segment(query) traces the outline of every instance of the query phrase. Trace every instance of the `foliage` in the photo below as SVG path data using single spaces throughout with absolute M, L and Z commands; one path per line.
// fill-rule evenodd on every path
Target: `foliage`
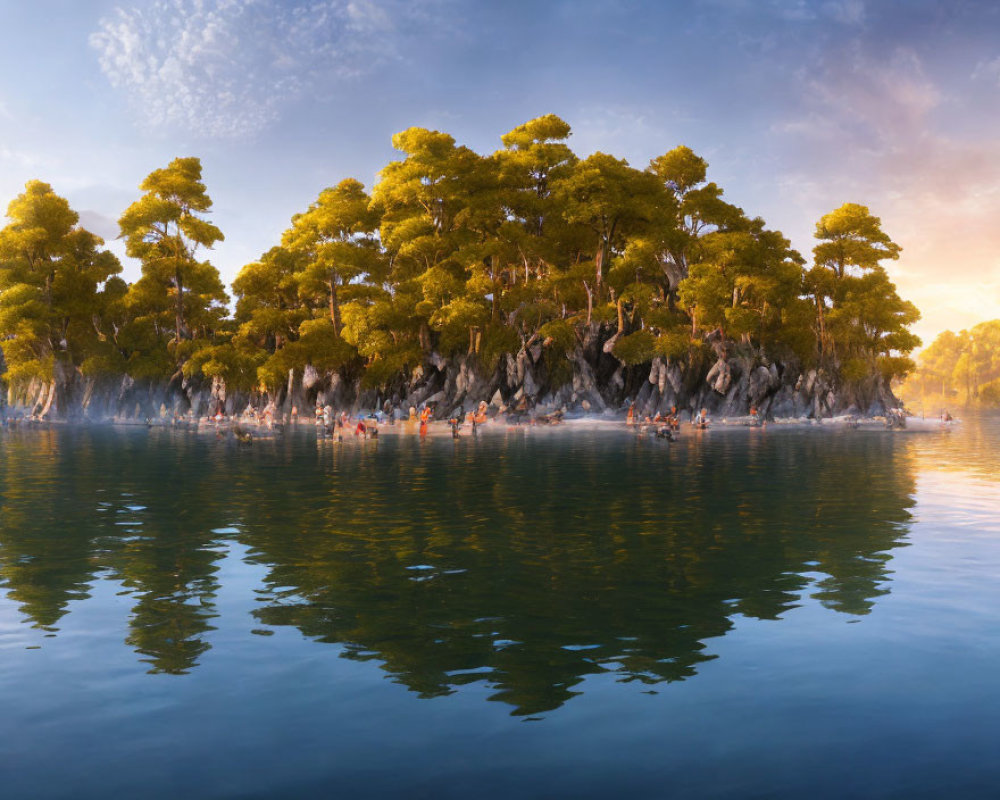
M 7 379 L 16 384 L 36 379 L 52 380 L 57 360 L 69 368 L 75 368 L 101 355 L 103 342 L 102 323 L 115 299 L 118 283 L 109 280 L 121 270 L 117 257 L 102 248 L 103 240 L 78 225 L 79 216 L 49 185 L 38 181 L 30 181 L 23 192 L 9 204 L 7 213 L 10 223 L 0 231 L 0 339 L 8 372 Z
M 901 389 L 909 401 L 920 399 L 934 399 L 943 404 L 960 401 L 968 405 L 980 405 L 984 407 L 1000 407 L 1000 320 L 991 320 L 959 332 L 944 331 L 925 349 L 921 352 L 913 373 Z
M 881 223 L 865 206 L 849 203 L 826 215 L 818 222 L 815 235 L 821 242 L 814 249 L 814 267 L 805 275 L 804 284 L 816 310 L 816 330 L 820 360 L 845 364 L 844 378 L 855 381 L 874 373 L 889 379 L 903 377 L 913 365 L 906 355 L 921 343 L 908 328 L 921 317 L 914 304 L 900 298 L 880 261 L 897 259 L 901 249 L 881 229 Z
M 184 339 L 203 338 L 222 318 L 227 297 L 217 271 L 210 263 L 197 260 L 196 253 L 199 248 L 210 248 L 223 238 L 221 231 L 203 216 L 211 209 L 212 203 L 201 180 L 201 164 L 198 158 L 176 158 L 165 168 L 154 170 L 139 186 L 146 193 L 124 211 L 119 222 L 128 255 L 142 261 L 142 277 L 132 288 L 135 304 L 141 306 L 145 316 L 153 317 L 158 327 L 163 327 L 172 313 L 174 326 L 173 342 L 176 348 Z
M 642 330 L 622 337 L 616 342 L 613 348 L 614 355 L 625 364 L 629 366 L 633 366 L 651 361 L 656 352 L 656 339 L 650 331 Z
M 604 152 L 579 159 L 569 147 L 570 125 L 552 114 L 522 124 L 502 136 L 500 150 L 481 156 L 443 132 L 411 127 L 392 138 L 399 157 L 385 166 L 371 192 L 351 177 L 323 190 L 305 210 L 293 216 L 280 241 L 240 271 L 233 284 L 235 307 L 231 318 L 217 270 L 201 255 L 223 237 L 208 218 L 212 206 L 197 158 L 179 158 L 149 174 L 140 187 L 144 194 L 124 212 L 119 223 L 128 253 L 142 262 L 142 277 L 130 286 L 114 276 L 120 267 L 97 238 L 76 226 L 78 216 L 44 184 L 33 182 L 8 210 L 12 222 L 0 234 L 0 340 L 14 381 L 50 377 L 59 358 L 90 375 L 121 374 L 153 379 L 178 375 L 222 379 L 234 387 L 278 389 L 308 367 L 383 389 L 408 378 L 433 355 L 474 358 L 489 373 L 522 348 L 541 346 L 549 387 L 571 378 L 573 349 L 617 335 L 611 354 L 625 365 L 642 365 L 655 357 L 702 362 L 709 332 L 765 355 L 821 365 L 850 383 L 878 375 L 889 381 L 913 369 L 908 355 L 919 342 L 908 329 L 920 315 L 899 296 L 882 264 L 901 252 L 866 207 L 848 203 L 818 222 L 811 269 L 782 234 L 723 199 L 705 160 L 683 145 L 658 156 L 643 170 Z M 986 394 L 995 376 L 972 350 L 954 362 Z

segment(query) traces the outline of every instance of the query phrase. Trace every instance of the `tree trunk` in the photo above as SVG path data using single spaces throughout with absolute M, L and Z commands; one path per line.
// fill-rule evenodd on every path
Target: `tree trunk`
M 39 413 L 41 417 L 48 416 L 56 398 L 56 382 L 54 379 L 47 384 L 47 391 L 45 395 L 44 403 Z
M 825 326 L 824 305 L 819 295 L 817 295 L 816 298 L 818 325 L 819 325 L 820 353 L 821 358 L 825 356 L 826 350 L 826 335 Z
M 54 406 L 55 414 L 63 418 L 69 418 L 79 411 L 76 400 L 76 382 L 77 374 L 71 360 L 67 358 L 57 358 L 53 366 L 52 394 L 49 401 L 50 405 Z
M 499 261 L 498 256 L 494 255 L 491 258 L 491 272 L 492 288 L 491 311 L 491 322 L 496 323 L 499 317 L 500 274 Z
M 340 335 L 342 328 L 342 323 L 337 290 L 337 286 L 335 280 L 331 278 L 328 282 L 329 292 L 329 305 L 330 317 L 337 335 Z
M 181 340 L 184 323 L 183 289 L 181 274 L 178 266 L 175 270 L 176 299 L 175 308 L 175 343 L 179 344 Z

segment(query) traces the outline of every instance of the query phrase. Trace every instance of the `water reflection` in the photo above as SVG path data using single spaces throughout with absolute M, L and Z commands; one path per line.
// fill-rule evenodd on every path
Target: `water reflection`
M 31 623 L 54 630 L 73 602 L 86 599 L 96 579 L 116 580 L 132 600 L 126 643 L 157 671 L 178 674 L 192 670 L 210 648 L 217 618 L 218 568 L 228 542 L 239 542 L 266 576 L 242 618 L 225 623 L 261 631 L 290 626 L 319 643 L 338 644 L 345 658 L 374 661 L 394 679 L 427 698 L 451 693 L 464 684 L 483 680 L 515 714 L 537 714 L 563 705 L 586 676 L 602 672 L 651 685 L 690 678 L 712 654 L 710 641 L 732 629 L 736 615 L 775 620 L 810 596 L 835 612 L 866 615 L 889 586 L 889 553 L 905 539 L 914 493 L 913 444 L 903 437 L 789 432 L 722 432 L 669 447 L 612 434 L 482 436 L 480 440 L 316 445 L 303 435 L 241 449 L 227 442 L 166 431 L 63 431 L 10 433 L 0 440 L 0 581 Z
M 33 624 L 53 630 L 73 600 L 86 599 L 97 576 L 121 583 L 122 594 L 134 597 L 126 642 L 152 666 L 151 671 L 181 674 L 191 669 L 210 645 L 204 638 L 214 614 L 212 600 L 218 587 L 213 577 L 220 554 L 208 548 L 212 540 L 209 524 L 221 511 L 208 497 L 218 483 L 199 461 L 199 443 L 176 438 L 162 448 L 155 437 L 116 435 L 105 432 L 45 430 L 5 436 L 0 484 L 0 574 L 9 595 Z
M 995 414 L 971 416 L 946 435 L 938 436 L 922 436 L 914 439 L 912 448 L 919 472 L 948 472 L 965 479 L 969 478 L 994 483 L 1000 479 L 1000 452 L 997 447 L 997 439 L 1000 432 L 1000 415 Z

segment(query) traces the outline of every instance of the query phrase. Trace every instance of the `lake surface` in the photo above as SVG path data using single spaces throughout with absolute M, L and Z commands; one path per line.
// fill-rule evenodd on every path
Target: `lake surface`
M 13 798 L 417 797 L 996 798 L 1000 780 L 1000 422 L 970 418 L 949 434 L 783 428 L 687 432 L 677 445 L 594 428 L 518 431 L 458 439 L 384 436 L 378 443 L 318 443 L 307 431 L 247 445 L 165 428 L 0 431 L 0 796 Z

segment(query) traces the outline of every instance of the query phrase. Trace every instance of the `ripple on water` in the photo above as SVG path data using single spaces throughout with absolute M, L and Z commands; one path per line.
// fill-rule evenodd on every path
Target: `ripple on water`
M 100 796 L 99 779 L 110 771 L 134 787 L 164 776 L 154 739 L 182 748 L 177 761 L 223 785 L 257 763 L 260 795 L 289 794 L 289 783 L 318 788 L 337 765 L 338 788 L 353 796 L 394 775 L 423 792 L 449 768 L 485 780 L 502 772 L 513 795 L 520 777 L 553 779 L 534 793 L 654 796 L 673 779 L 693 796 L 772 796 L 759 786 L 711 783 L 714 772 L 763 775 L 766 782 L 799 768 L 809 779 L 779 797 L 805 796 L 819 778 L 838 796 L 856 796 L 835 767 L 862 752 L 866 782 L 900 769 L 938 786 L 990 764 L 1000 726 L 990 700 L 999 696 L 997 484 L 1000 425 L 971 451 L 956 434 L 952 443 L 902 437 L 852 437 L 826 431 L 687 437 L 676 447 L 653 449 L 601 430 L 462 441 L 459 459 L 451 442 L 384 441 L 377 449 L 332 451 L 296 434 L 248 453 L 180 433 L 159 439 L 56 432 L 59 454 L 23 452 L 21 464 L 0 461 L 0 622 L 24 634 L 5 641 L 0 664 L 0 726 L 15 731 L 23 772 L 34 775 L 59 762 L 54 794 Z M 546 722 L 548 735 L 529 738 L 506 715 Z M 64 742 L 99 741 L 75 761 L 51 734 L 57 728 Z M 22 652 L 58 628 L 42 653 Z M 979 471 L 958 471 L 971 458 L 982 460 Z M 397 785 L 368 795 L 400 796 Z

